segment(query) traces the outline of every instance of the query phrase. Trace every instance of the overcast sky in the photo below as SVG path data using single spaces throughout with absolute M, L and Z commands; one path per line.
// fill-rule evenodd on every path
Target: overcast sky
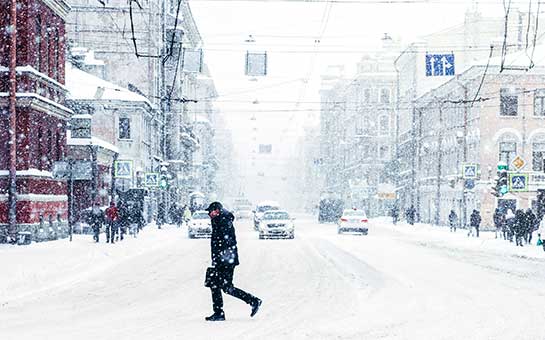
M 347 66 L 347 76 L 352 76 L 353 67 L 366 51 L 377 51 L 384 33 L 407 42 L 414 41 L 417 37 L 439 31 L 448 27 L 463 23 L 465 13 L 474 1 L 456 0 L 432 0 L 428 3 L 406 4 L 362 0 L 356 3 L 342 3 L 286 1 L 216 1 L 190 0 L 190 5 L 204 43 L 205 61 L 209 66 L 219 94 L 216 106 L 227 115 L 235 138 L 235 145 L 239 159 L 244 164 L 252 149 L 259 143 L 273 143 L 274 159 L 281 163 L 290 157 L 293 144 L 301 133 L 301 125 L 306 122 L 315 122 L 319 108 L 320 75 L 324 73 L 328 65 L 342 64 Z M 245 54 L 247 50 L 268 52 L 269 74 L 253 82 L 244 75 Z M 479 8 L 484 16 L 500 16 L 504 13 L 501 1 L 479 1 Z M 513 1 L 513 6 L 528 9 L 528 1 Z M 250 34 L 255 38 L 255 43 L 244 42 Z M 255 114 L 256 120 L 249 119 Z

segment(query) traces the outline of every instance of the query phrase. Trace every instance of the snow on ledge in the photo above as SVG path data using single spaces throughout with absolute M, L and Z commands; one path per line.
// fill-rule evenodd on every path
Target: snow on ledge
M 67 88 L 62 84 L 43 73 L 37 70 L 33 67 L 31 65 L 27 65 L 25 66 L 17 66 L 16 68 L 16 72 L 19 73 L 27 72 L 32 74 L 49 82 L 61 88 L 67 92 Z M 9 68 L 5 66 L 0 66 L 0 72 L 8 72 Z
M 93 136 L 90 138 L 72 138 L 69 129 L 67 132 L 67 144 L 74 146 L 90 146 L 94 145 L 111 151 L 115 153 L 119 153 L 118 147 L 99 138 Z
M 42 96 L 35 93 L 24 92 L 22 93 L 19 92 L 15 94 L 17 98 L 32 98 L 43 101 L 59 109 L 74 115 L 74 112 L 70 109 L 65 106 L 62 105 L 47 98 Z M 9 97 L 9 93 L 7 92 L 0 92 L 0 97 Z
M 20 170 L 16 171 L 16 175 L 19 176 L 24 176 L 41 177 L 45 177 L 52 178 L 53 176 L 51 172 L 37 169 L 30 169 L 26 170 Z M 9 176 L 9 170 L 0 170 L 0 177 Z

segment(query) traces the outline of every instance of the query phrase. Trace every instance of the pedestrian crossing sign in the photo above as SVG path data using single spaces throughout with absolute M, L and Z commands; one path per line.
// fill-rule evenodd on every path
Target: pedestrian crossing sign
M 133 163 L 132 160 L 119 160 L 114 162 L 114 176 L 117 178 L 133 179 L 132 178 Z
M 524 192 L 528 191 L 528 178 L 529 178 L 528 174 L 513 173 L 509 173 L 509 191 L 514 192 Z
M 145 176 L 145 184 L 143 185 L 150 187 L 155 187 L 159 186 L 159 174 L 157 173 L 146 173 Z
M 478 165 L 476 164 L 463 164 L 463 172 L 462 172 L 464 180 L 465 179 L 476 179 L 477 177 L 478 169 Z

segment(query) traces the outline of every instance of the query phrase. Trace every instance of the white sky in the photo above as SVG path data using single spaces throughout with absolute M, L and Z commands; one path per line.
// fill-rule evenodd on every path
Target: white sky
M 216 106 L 225 113 L 233 133 L 236 151 L 243 170 L 252 176 L 254 169 L 246 167 L 252 151 L 260 143 L 273 143 L 273 153 L 271 159 L 278 164 L 288 162 L 304 122 L 315 122 L 319 108 L 320 75 L 332 64 L 347 65 L 346 76 L 352 76 L 355 65 L 365 51 L 376 51 L 385 32 L 408 43 L 421 36 L 463 23 L 465 10 L 474 2 L 469 0 L 432 0 L 428 3 L 412 4 L 388 4 L 365 0 L 352 4 L 342 3 L 288 1 L 218 1 L 190 0 L 190 5 L 204 43 L 204 54 L 219 94 Z M 268 76 L 250 82 L 244 74 L 245 50 L 268 51 Z M 501 1 L 479 1 L 479 9 L 485 17 L 500 16 L 504 13 Z M 527 10 L 528 1 L 514 0 L 512 6 Z M 257 42 L 251 44 L 243 42 L 251 33 Z M 249 119 L 255 113 L 256 121 Z M 320 37 L 320 44 L 313 42 Z M 251 104 L 256 99 L 260 104 Z M 273 174 L 279 178 L 283 174 Z M 278 185 L 272 180 L 270 185 Z M 247 183 L 250 187 L 256 183 Z

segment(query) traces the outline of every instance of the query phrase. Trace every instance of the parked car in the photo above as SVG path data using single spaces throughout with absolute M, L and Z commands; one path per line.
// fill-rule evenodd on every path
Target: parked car
M 278 202 L 272 201 L 264 201 L 257 204 L 255 210 L 253 211 L 254 215 L 254 226 L 255 230 L 258 230 L 259 224 L 261 219 L 263 215 L 266 211 L 275 210 L 280 210 L 280 206 Z
M 212 230 L 211 221 L 207 211 L 199 210 L 194 212 L 191 218 L 188 223 L 188 238 L 194 238 L 198 236 L 205 237 L 211 237 Z
M 338 221 L 338 234 L 342 234 L 344 232 L 355 232 L 360 233 L 364 235 L 368 235 L 368 220 L 366 215 L 364 211 L 359 209 L 344 209 L 342 215 Z
M 270 237 L 274 237 L 294 239 L 294 226 L 293 219 L 289 216 L 288 212 L 280 210 L 270 210 L 263 213 L 261 218 L 258 229 L 259 233 L 259 238 L 264 239 Z

